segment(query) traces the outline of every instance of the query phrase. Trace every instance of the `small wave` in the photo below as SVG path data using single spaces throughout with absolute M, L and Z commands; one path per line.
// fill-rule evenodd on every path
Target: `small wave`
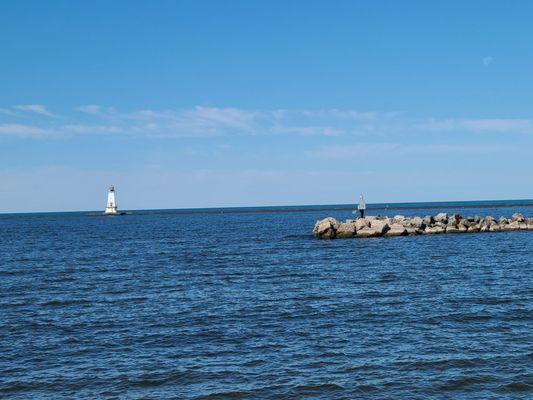
M 179 381 L 190 377 L 196 373 L 192 371 L 176 371 L 171 373 L 150 373 L 141 375 L 136 377 L 128 378 L 126 382 L 130 385 L 140 387 L 154 387 L 162 385 L 172 381 Z
M 367 393 L 374 392 L 380 390 L 380 388 L 376 386 L 372 385 L 360 385 L 354 388 L 355 391 L 361 393 Z
M 212 393 L 208 395 L 194 398 L 197 400 L 224 399 L 236 399 L 249 398 L 250 394 L 249 392 L 239 391 L 233 391 L 229 392 L 220 392 Z
M 289 240 L 298 239 L 296 240 L 305 239 L 314 238 L 314 236 L 310 234 L 291 234 L 283 236 L 282 240 Z
M 439 387 L 440 390 L 445 391 L 457 391 L 464 390 L 473 389 L 473 386 L 486 383 L 494 383 L 496 377 L 486 375 L 488 376 L 465 376 L 455 379 L 448 380 L 448 381 Z
M 250 360 L 243 363 L 241 365 L 245 367 L 252 367 L 261 365 L 265 364 L 265 361 L 261 359 L 253 359 L 255 360 Z
M 53 299 L 55 300 L 50 300 L 46 302 L 42 303 L 42 306 L 55 307 L 63 307 L 73 305 L 88 304 L 91 302 L 89 301 L 84 299 L 72 300 L 65 300 Z
M 383 273 L 379 278 L 379 282 L 392 282 L 396 280 L 396 274 L 392 273 Z
M 320 361 L 312 362 L 305 365 L 306 368 L 316 369 L 334 365 L 337 365 L 341 362 L 334 361 L 330 361 L 322 360 Z
M 21 382 L 17 382 L 19 383 L 14 383 L 10 386 L 8 382 L 7 386 L 5 383 L 0 389 L 0 395 L 3 394 L 13 394 L 21 392 L 26 392 L 31 391 L 37 387 L 39 385 L 34 385 L 29 383 Z
M 502 385 L 496 389 L 499 392 L 514 393 L 516 392 L 520 393 L 529 392 L 533 392 L 533 383 L 532 381 L 528 382 L 521 381 L 517 382 L 513 382 L 505 385 Z
M 421 360 L 409 363 L 410 364 L 401 363 L 405 369 L 412 370 L 446 370 L 456 368 L 460 369 L 478 367 L 489 363 L 486 359 L 476 358 L 468 359 L 455 359 L 433 360 Z
M 291 278 L 307 278 L 313 275 L 314 274 L 304 273 L 286 273 L 284 274 L 270 275 L 269 278 L 270 279 Z
M 456 322 L 461 323 L 480 322 L 484 322 L 489 321 L 495 318 L 495 316 L 491 315 L 475 313 L 455 313 L 451 314 L 437 315 L 423 319 L 422 322 L 430 324 L 433 324 L 445 322 Z
M 343 391 L 346 389 L 338 384 L 332 383 L 324 383 L 326 384 L 321 384 L 311 385 L 313 384 L 305 385 L 299 385 L 294 387 L 289 390 L 289 392 L 296 395 L 300 394 L 304 394 L 308 395 L 310 394 L 325 393 Z

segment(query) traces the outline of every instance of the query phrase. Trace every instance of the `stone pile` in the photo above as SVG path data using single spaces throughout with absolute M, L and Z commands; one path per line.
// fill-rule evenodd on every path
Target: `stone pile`
M 406 217 L 399 215 L 392 218 L 381 216 L 372 216 L 339 222 L 335 218 L 329 217 L 316 222 L 313 232 L 316 238 L 325 239 L 360 237 L 398 236 L 428 234 L 455 233 L 490 232 L 525 230 L 533 230 L 533 218 L 525 218 L 517 212 L 509 219 L 503 216 L 497 220 L 493 216 L 479 217 L 463 217 L 458 214 L 449 215 L 445 213 L 440 213 L 435 216 L 416 217 Z

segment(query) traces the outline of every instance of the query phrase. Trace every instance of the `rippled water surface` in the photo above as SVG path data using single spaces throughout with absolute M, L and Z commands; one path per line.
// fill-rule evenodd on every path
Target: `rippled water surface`
M 0 215 L 0 397 L 15 399 L 129 398 L 224 399 L 354 399 L 427 398 L 458 399 L 504 399 L 531 398 L 533 391 L 533 311 L 533 231 L 320 241 L 310 235 L 315 221 L 331 214 L 342 220 L 350 218 L 350 211 L 310 211 L 301 212 L 213 213 L 176 213 L 133 215 L 111 218 L 64 214 Z M 533 207 L 459 209 L 463 215 L 510 215 L 517 211 L 533 217 Z M 454 210 L 441 209 L 400 211 L 404 216 Z M 392 216 L 400 212 L 391 208 L 385 212 Z

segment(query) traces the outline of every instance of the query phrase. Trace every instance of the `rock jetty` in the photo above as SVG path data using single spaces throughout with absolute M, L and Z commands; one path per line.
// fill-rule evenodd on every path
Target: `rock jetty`
M 440 213 L 434 216 L 416 217 L 406 217 L 399 214 L 392 218 L 384 216 L 370 216 L 340 222 L 331 216 L 316 222 L 313 232 L 315 236 L 320 239 L 351 238 L 355 237 L 362 238 L 386 236 L 399 236 L 429 234 L 456 233 L 491 232 L 526 230 L 533 230 L 533 218 L 525 218 L 522 214 L 516 213 L 510 218 L 502 217 L 496 220 L 493 216 L 479 217 L 463 217 L 458 214 Z

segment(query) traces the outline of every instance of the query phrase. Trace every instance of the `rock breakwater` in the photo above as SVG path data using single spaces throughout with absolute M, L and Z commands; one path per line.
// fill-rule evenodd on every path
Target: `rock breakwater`
M 491 232 L 525 230 L 533 230 L 533 218 L 525 218 L 522 214 L 516 213 L 510 218 L 502 217 L 496 220 L 493 216 L 479 217 L 463 217 L 458 214 L 440 213 L 434 216 L 416 217 L 406 217 L 399 214 L 392 218 L 381 216 L 370 216 L 340 222 L 331 216 L 316 222 L 313 232 L 316 237 L 322 239 L 347 238 L 360 237 L 401 236 L 427 234 L 458 233 Z

